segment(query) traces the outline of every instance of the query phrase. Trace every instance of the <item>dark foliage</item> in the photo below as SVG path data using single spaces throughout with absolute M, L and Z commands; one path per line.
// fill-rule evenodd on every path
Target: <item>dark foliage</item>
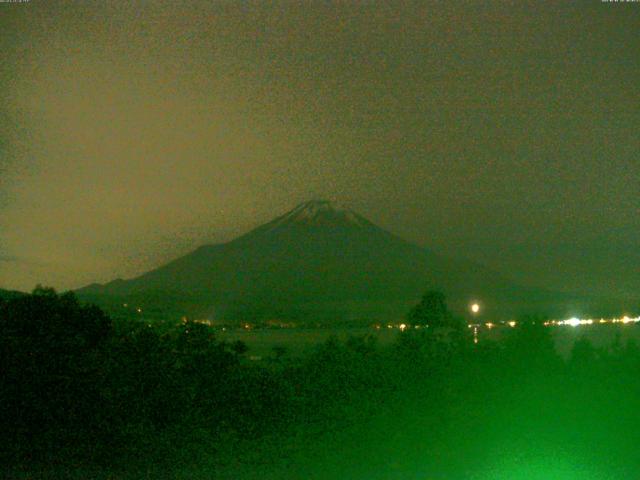
M 407 316 L 407 322 L 411 325 L 427 326 L 433 328 L 453 328 L 460 329 L 463 325 L 461 319 L 455 317 L 448 309 L 444 293 L 434 290 L 428 290 L 422 297 L 420 302 L 411 310 Z
M 560 358 L 541 319 L 523 319 L 502 341 L 473 344 L 465 331 L 450 327 L 443 336 L 430 328 L 407 329 L 390 348 L 379 346 L 371 336 L 329 340 L 302 358 L 292 358 L 280 347 L 270 360 L 259 362 L 248 360 L 246 344 L 220 342 L 208 326 L 188 321 L 163 330 L 143 323 L 113 323 L 98 308 L 80 305 L 73 295 L 37 288 L 32 294 L 0 303 L 0 398 L 1 460 L 12 477 L 33 478 L 34 468 L 44 469 L 44 478 L 66 478 L 70 470 L 87 471 L 78 478 L 191 478 L 194 467 L 203 478 L 373 478 L 395 478 L 404 473 L 432 478 L 484 478 L 473 474 L 493 468 L 491 462 L 517 462 L 505 474 L 486 478 L 519 478 L 518 462 L 530 469 L 550 452 L 569 450 L 573 463 L 607 465 L 607 478 L 632 478 L 640 463 L 635 460 L 635 432 L 640 431 L 637 409 L 640 405 L 640 351 L 635 344 L 618 342 L 609 349 L 596 349 L 584 339 L 577 341 L 568 359 Z M 450 325 L 444 299 L 430 294 L 418 314 L 430 325 Z M 530 478 L 555 478 L 551 470 Z M 516 450 L 520 456 L 504 456 Z

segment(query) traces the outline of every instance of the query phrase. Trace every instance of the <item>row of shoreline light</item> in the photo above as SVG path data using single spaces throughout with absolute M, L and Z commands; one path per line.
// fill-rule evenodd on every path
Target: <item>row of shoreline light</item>
M 570 326 L 575 327 L 583 325 L 604 324 L 613 324 L 620 323 L 625 324 L 632 323 L 636 323 L 640 322 L 640 316 L 638 317 L 632 318 L 628 316 L 625 316 L 620 318 L 606 319 L 602 318 L 598 319 L 581 319 L 574 317 L 566 320 L 560 321 L 553 320 L 544 322 L 544 326 L 566 325 Z
M 625 316 L 620 318 L 604 319 L 606 318 L 594 319 L 581 319 L 574 317 L 564 320 L 548 320 L 541 323 L 545 326 L 567 326 L 576 327 L 586 325 L 611 324 L 619 324 L 640 323 L 640 317 L 633 317 Z M 489 322 L 468 324 L 468 328 L 472 328 L 485 327 L 489 329 L 499 326 L 517 327 L 518 322 L 514 321 L 502 322 L 497 322 L 499 323 Z

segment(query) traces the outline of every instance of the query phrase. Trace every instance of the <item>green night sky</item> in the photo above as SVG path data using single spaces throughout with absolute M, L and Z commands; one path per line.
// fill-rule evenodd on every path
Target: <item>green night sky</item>
M 573 291 L 622 295 L 640 292 L 640 3 L 564 2 L 233 2 L 31 2 L 0 4 L 0 288 L 30 289 L 38 282 L 64 289 L 136 275 L 204 244 L 228 240 L 310 198 L 327 198 L 347 205 L 379 225 L 407 239 L 446 254 L 472 258 L 526 283 Z

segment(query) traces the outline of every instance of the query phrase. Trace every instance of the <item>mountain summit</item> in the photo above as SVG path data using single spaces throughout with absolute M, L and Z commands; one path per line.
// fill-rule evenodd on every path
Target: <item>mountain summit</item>
M 309 228 L 319 231 L 331 229 L 337 230 L 342 229 L 348 230 L 355 229 L 370 229 L 375 227 L 372 223 L 349 208 L 337 205 L 327 200 L 312 200 L 300 204 L 288 212 L 261 226 L 250 232 L 245 236 L 252 237 L 257 235 L 272 234 L 293 229 L 298 230 Z
M 294 223 L 312 225 L 339 226 L 370 227 L 371 223 L 350 209 L 335 204 L 327 200 L 313 200 L 301 204 L 289 212 L 273 221 L 274 227 Z
M 350 320 L 399 319 L 427 288 L 437 288 L 446 292 L 453 309 L 464 311 L 471 300 L 479 300 L 489 306 L 484 312 L 494 314 L 493 318 L 511 316 L 514 304 L 525 308 L 546 297 L 547 293 L 516 286 L 495 272 L 475 263 L 446 258 L 402 239 L 379 227 L 355 212 L 324 200 L 311 200 L 227 243 L 203 246 L 184 256 L 135 278 L 86 287 L 77 293 L 96 301 L 110 299 L 163 309 L 161 305 L 172 303 L 175 311 L 225 320 L 251 320 L 273 318 L 287 318 L 329 321 Z

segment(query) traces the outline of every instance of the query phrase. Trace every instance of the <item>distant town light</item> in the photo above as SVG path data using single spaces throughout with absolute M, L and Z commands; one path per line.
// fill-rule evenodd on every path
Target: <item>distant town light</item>
M 471 309 L 472 313 L 477 314 L 479 312 L 480 308 L 479 304 L 478 303 L 474 303 L 471 305 Z

